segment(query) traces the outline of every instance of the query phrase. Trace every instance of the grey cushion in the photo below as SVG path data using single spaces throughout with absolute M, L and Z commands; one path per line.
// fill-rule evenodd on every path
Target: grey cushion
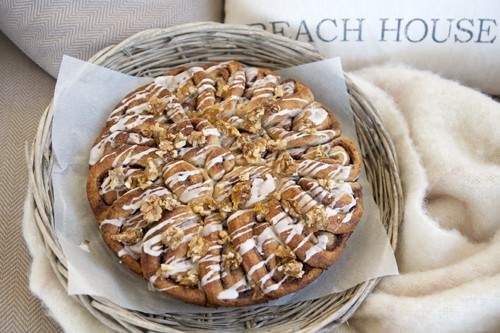
M 56 77 L 62 55 L 67 54 L 85 60 L 106 46 L 116 43 L 137 32 L 149 28 L 166 27 L 183 23 L 198 21 L 221 21 L 223 12 L 223 0 L 153 0 L 149 1 L 133 0 L 98 1 L 66 0 L 39 1 L 23 0 L 2 0 L 0 4 L 0 29 L 23 51 L 34 61 L 54 77 Z
M 0 32 L 0 142 L 0 155 L 2 159 L 0 170 L 0 187 L 2 192 L 0 200 L 0 265 L 2 272 L 0 295 L 0 332 L 56 332 L 60 331 L 57 325 L 45 315 L 41 304 L 31 293 L 28 287 L 28 274 L 31 262 L 22 234 L 21 226 L 27 182 L 27 171 L 24 152 L 25 143 L 33 140 L 42 113 L 52 98 L 55 80 L 28 58 Z

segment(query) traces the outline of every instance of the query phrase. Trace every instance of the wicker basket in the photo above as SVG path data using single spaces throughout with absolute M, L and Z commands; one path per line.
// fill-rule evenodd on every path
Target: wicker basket
M 311 45 L 291 40 L 250 27 L 209 23 L 195 23 L 164 29 L 149 30 L 136 34 L 117 45 L 106 48 L 88 61 L 125 73 L 138 76 L 157 76 L 168 68 L 183 64 L 234 59 L 250 65 L 280 68 L 323 59 Z M 158 332 L 202 331 L 254 331 L 264 329 L 268 332 L 281 332 L 316 331 L 325 327 L 332 328 L 347 320 L 377 284 L 378 278 L 360 284 L 344 292 L 314 300 L 280 306 L 269 306 L 263 305 L 249 309 L 244 307 L 222 313 L 188 313 L 181 316 L 174 313 L 155 315 L 125 309 L 105 299 L 89 296 L 74 296 L 76 300 L 100 321 L 116 331 L 135 332 L 149 331 Z M 346 76 L 349 95 L 368 178 L 381 213 L 381 218 L 393 248 L 396 248 L 398 226 L 402 219 L 402 193 L 394 149 L 390 139 L 384 129 L 377 113 L 363 95 Z M 67 271 L 66 260 L 54 232 L 53 203 L 51 173 L 53 160 L 51 146 L 52 109 L 50 104 L 41 119 L 29 160 L 31 194 L 34 205 L 34 220 L 45 242 L 47 255 L 55 273 L 62 285 L 67 289 Z

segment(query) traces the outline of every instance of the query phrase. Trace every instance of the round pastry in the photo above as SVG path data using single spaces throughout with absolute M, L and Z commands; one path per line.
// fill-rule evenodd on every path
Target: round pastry
M 341 135 L 340 125 L 332 112 L 316 101 L 310 89 L 298 81 L 281 79 L 279 75 L 269 69 L 249 67 L 234 61 L 209 65 L 178 68 L 125 96 L 112 112 L 90 153 L 90 166 L 87 184 L 87 194 L 104 240 L 125 265 L 145 278 L 154 289 L 190 303 L 211 306 L 234 306 L 265 302 L 299 290 L 310 283 L 337 260 L 362 214 L 361 188 L 357 181 L 362 163 L 360 154 L 351 140 Z

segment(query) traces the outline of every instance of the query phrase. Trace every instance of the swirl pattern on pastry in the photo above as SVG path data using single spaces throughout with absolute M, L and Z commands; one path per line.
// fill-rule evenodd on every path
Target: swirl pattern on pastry
M 333 113 L 314 99 L 314 95 L 307 86 L 294 80 L 282 80 L 279 75 L 268 69 L 249 67 L 234 61 L 209 65 L 177 68 L 130 93 L 114 108 L 90 153 L 87 195 L 105 242 L 126 266 L 145 278 L 155 290 L 191 303 L 210 306 L 234 306 L 258 303 L 277 298 L 305 287 L 336 261 L 362 215 L 361 187 L 357 181 L 362 165 L 361 155 L 351 140 L 341 135 L 340 125 Z

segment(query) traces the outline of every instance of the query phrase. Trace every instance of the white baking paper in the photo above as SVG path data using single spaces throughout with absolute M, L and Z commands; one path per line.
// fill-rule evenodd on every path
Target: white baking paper
M 55 228 L 68 264 L 68 294 L 84 294 L 103 297 L 125 308 L 151 313 L 213 312 L 226 310 L 194 306 L 147 289 L 147 282 L 120 264 L 118 259 L 106 246 L 102 240 L 92 212 L 86 199 L 86 181 L 88 170 L 89 151 L 114 106 L 130 91 L 151 81 L 153 79 L 132 77 L 72 58 L 64 56 L 55 90 L 52 140 L 54 157 L 53 176 Z M 384 229 L 379 219 L 378 209 L 373 200 L 364 173 L 361 178 L 365 213 L 338 262 L 319 277 L 317 281 L 300 291 L 269 303 L 278 305 L 320 297 L 347 289 L 369 279 L 398 273 L 395 258 Z M 281 76 L 297 78 L 310 86 L 317 99 L 333 110 L 343 125 L 343 132 L 355 139 L 355 130 L 339 58 L 335 58 L 283 70 Z

